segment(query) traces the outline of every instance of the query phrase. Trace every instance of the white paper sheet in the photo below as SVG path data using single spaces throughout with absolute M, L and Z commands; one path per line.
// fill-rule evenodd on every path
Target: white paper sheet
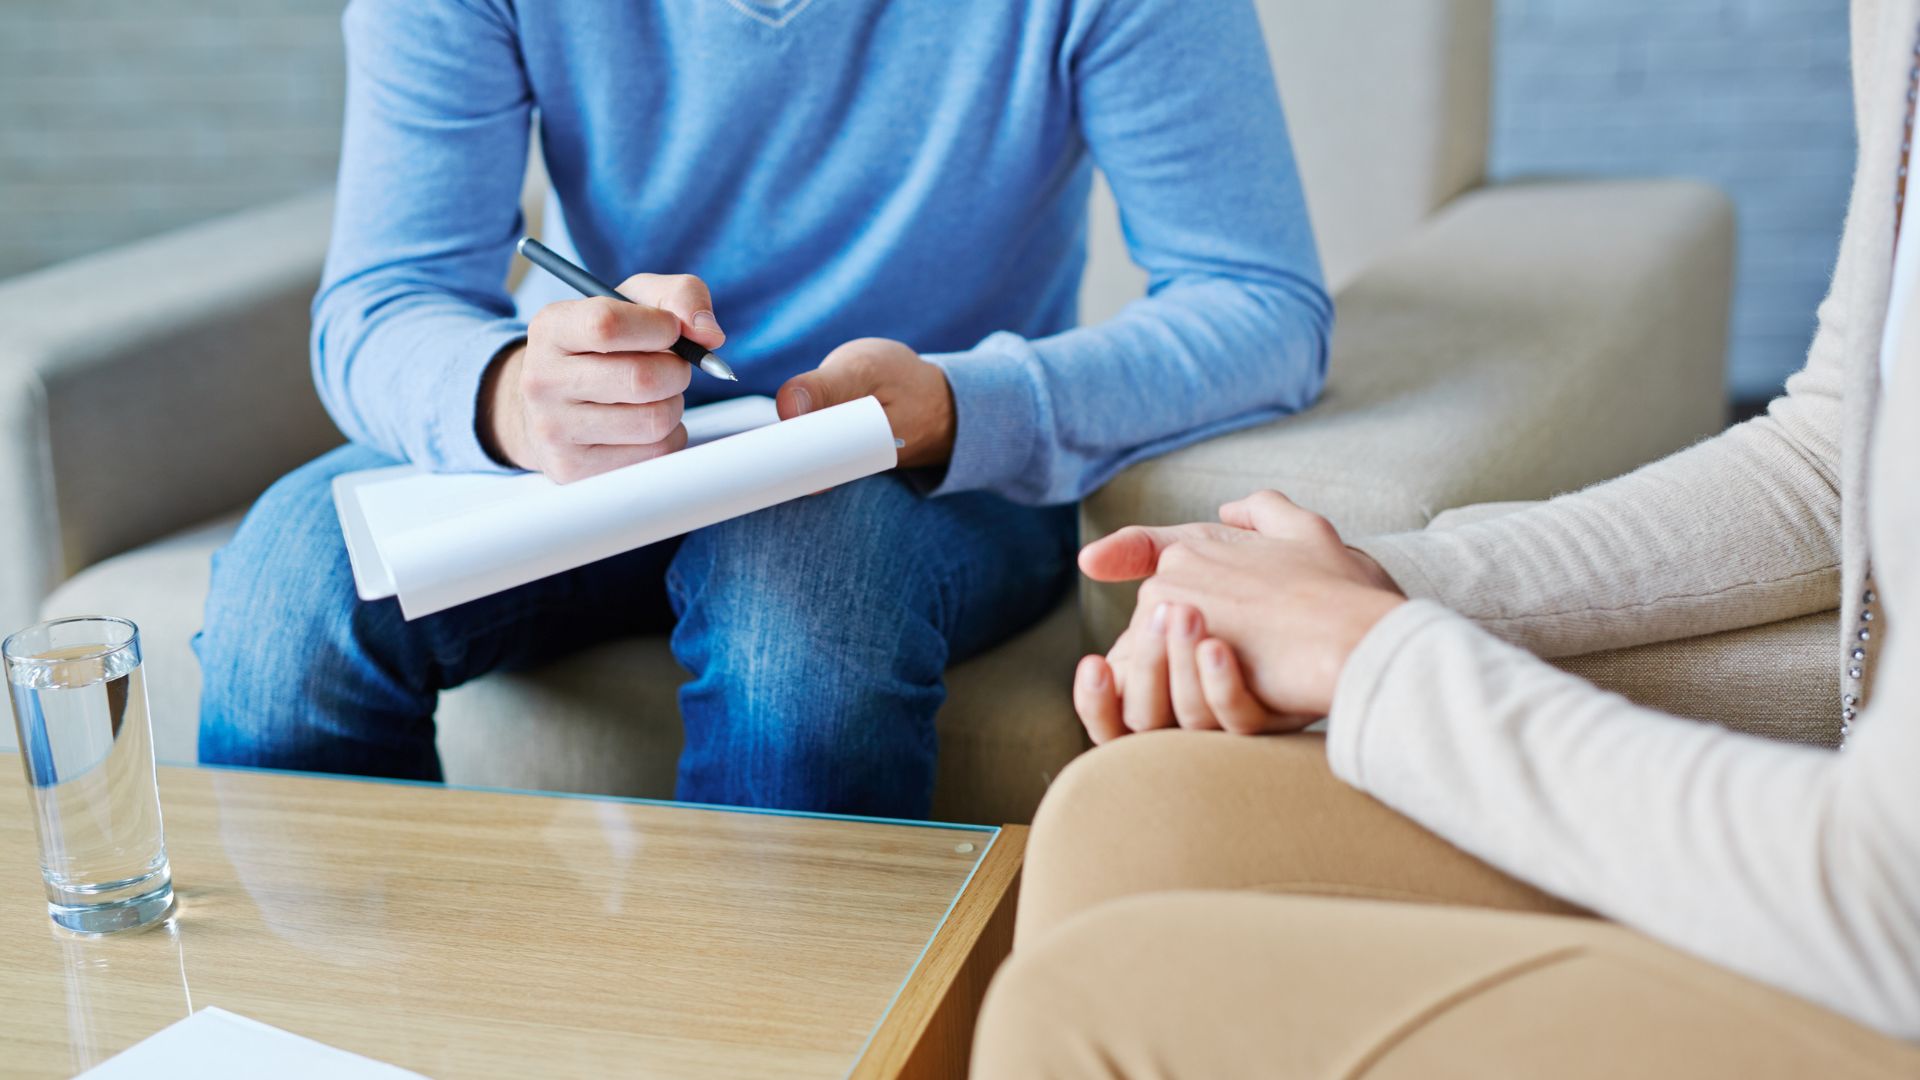
M 334 491 L 360 595 L 365 600 L 397 595 L 405 618 L 418 617 L 889 469 L 898 461 L 893 434 L 878 400 L 869 397 L 777 423 L 770 398 L 745 398 L 687 411 L 690 446 L 682 451 L 565 486 L 536 475 L 435 475 L 409 466 L 362 472 L 336 478 Z
M 256 1080 L 261 1077 L 288 1080 L 422 1080 L 420 1075 L 316 1042 L 215 1007 L 208 1007 L 166 1028 L 80 1076 L 80 1080 Z

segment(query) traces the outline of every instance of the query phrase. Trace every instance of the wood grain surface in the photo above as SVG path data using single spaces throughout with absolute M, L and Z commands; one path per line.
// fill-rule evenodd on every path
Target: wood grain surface
M 1006 950 L 992 928 L 1008 919 L 1024 833 L 741 813 L 626 801 L 463 790 L 256 772 L 163 768 L 159 783 L 179 903 L 175 916 L 152 930 L 87 941 L 57 930 L 46 916 L 21 770 L 0 759 L 0 1075 L 70 1076 L 208 1004 L 433 1077 L 602 1076 L 724 1077 L 958 1075 L 980 988 Z M 915 1051 L 929 1039 L 945 1047 L 933 1060 Z

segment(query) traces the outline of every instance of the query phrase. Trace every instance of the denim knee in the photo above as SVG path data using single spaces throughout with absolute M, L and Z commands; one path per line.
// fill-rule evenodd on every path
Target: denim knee
M 203 673 L 201 761 L 302 767 L 318 732 L 352 722 L 369 700 L 404 707 L 409 703 L 368 650 L 370 620 L 377 622 L 384 616 L 358 603 L 352 573 L 331 496 L 331 478 L 344 472 L 392 463 L 371 451 L 346 446 L 282 477 L 252 507 L 232 541 L 215 556 L 203 627 L 193 642 Z
M 884 476 L 732 521 L 687 538 L 667 578 L 680 619 L 673 636 L 675 653 L 696 678 L 681 693 L 688 743 L 681 770 L 681 797 L 706 801 L 907 816 L 924 815 L 934 761 L 933 717 L 943 699 L 947 644 L 933 615 L 937 592 L 889 523 L 903 518 L 902 500 L 919 498 Z

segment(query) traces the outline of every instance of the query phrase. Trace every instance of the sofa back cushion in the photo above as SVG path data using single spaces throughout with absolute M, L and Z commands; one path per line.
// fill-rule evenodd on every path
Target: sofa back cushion
M 1329 285 L 1336 291 L 1437 208 L 1482 180 L 1487 147 L 1493 0 L 1256 0 L 1283 98 Z M 1145 275 L 1128 260 L 1110 193 L 1101 184 L 1095 194 L 1087 276 L 1081 295 L 1084 321 L 1102 320 L 1144 291 Z

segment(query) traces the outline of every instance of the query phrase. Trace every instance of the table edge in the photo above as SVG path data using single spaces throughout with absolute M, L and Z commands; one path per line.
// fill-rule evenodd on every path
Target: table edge
M 1000 957 L 990 957 L 991 967 L 981 971 L 968 971 L 984 938 L 992 934 L 1011 944 L 1012 903 L 1023 861 L 1029 828 L 1019 825 L 1002 825 L 949 911 L 878 1024 L 848 1076 L 860 1080 L 901 1076 L 910 1069 L 922 1073 L 931 1065 L 922 1059 L 930 1031 L 939 1021 L 964 1021 L 954 1032 L 970 1041 L 974 1011 Z M 980 985 L 971 990 L 972 999 L 961 1003 L 954 995 L 972 974 Z M 942 1015 L 955 1008 L 965 1008 L 964 1016 Z

